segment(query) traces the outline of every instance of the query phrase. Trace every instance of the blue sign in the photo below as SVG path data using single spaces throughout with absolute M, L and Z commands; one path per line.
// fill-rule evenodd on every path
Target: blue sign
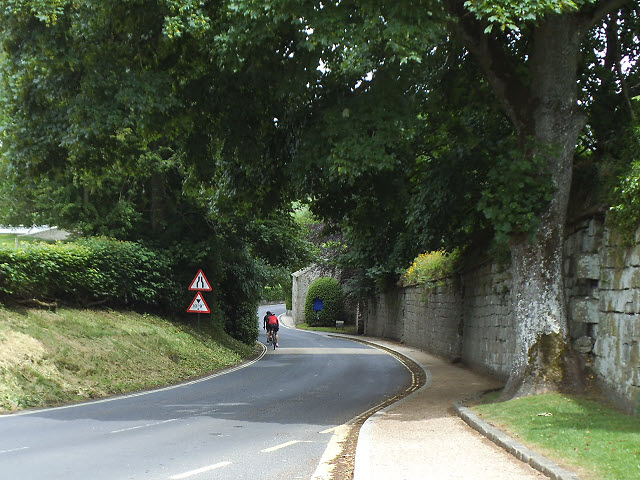
M 322 299 L 317 298 L 313 300 L 313 307 L 314 311 L 320 311 L 323 309 L 323 305 L 324 303 Z

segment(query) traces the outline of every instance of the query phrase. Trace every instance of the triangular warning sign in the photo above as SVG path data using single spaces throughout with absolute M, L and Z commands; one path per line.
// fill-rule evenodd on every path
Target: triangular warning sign
M 198 292 L 192 302 L 187 311 L 191 313 L 210 313 L 210 310 L 200 292 Z
M 189 285 L 189 290 L 202 291 L 211 291 L 212 289 L 204 274 L 202 270 L 200 269 L 193 280 L 190 286 Z

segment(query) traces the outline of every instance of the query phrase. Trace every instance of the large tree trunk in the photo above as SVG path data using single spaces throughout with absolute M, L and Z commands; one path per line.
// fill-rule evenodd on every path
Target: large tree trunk
M 564 232 L 571 181 L 573 156 L 579 133 L 586 121 L 577 103 L 577 68 L 581 37 L 586 30 L 586 22 L 577 15 L 549 15 L 541 19 L 526 32 L 529 37 L 528 58 L 518 66 L 510 52 L 505 50 L 504 39 L 486 34 L 482 23 L 465 13 L 460 3 L 455 11 L 460 21 L 456 26 L 465 44 L 474 56 L 514 125 L 524 156 L 539 155 L 544 157 L 553 181 L 554 197 L 541 217 L 541 226 L 533 243 L 524 235 L 513 238 L 510 246 L 512 261 L 512 297 L 516 329 L 514 360 L 503 398 L 507 398 L 556 389 L 576 375 L 571 367 L 572 352 L 570 347 L 563 277 L 563 254 Z M 524 76 L 520 73 L 523 66 L 529 73 Z
M 542 155 L 547 161 L 548 170 L 552 177 L 554 189 L 553 199 L 541 218 L 541 224 L 535 244 L 522 237 L 514 238 L 511 245 L 513 288 L 512 295 L 516 328 L 516 348 L 512 367 L 503 398 L 523 395 L 559 388 L 563 383 L 574 384 L 580 380 L 574 366 L 569 338 L 563 269 L 564 232 L 571 183 L 573 156 L 579 133 L 587 120 L 577 103 L 577 70 L 581 38 L 595 23 L 630 0 L 601 0 L 592 4 L 587 3 L 576 13 L 548 14 L 527 25 L 519 34 L 527 36 L 528 42 L 519 42 L 520 48 L 527 48 L 528 58 L 517 58 L 507 45 L 504 36 L 487 34 L 486 24 L 470 13 L 462 0 L 448 0 L 445 5 L 456 20 L 453 26 L 477 61 L 496 96 L 503 105 L 515 128 L 525 155 Z M 521 75 L 524 69 L 529 75 Z
M 566 383 L 572 384 L 578 380 L 572 367 L 572 353 L 570 348 L 564 287 L 563 257 L 564 231 L 571 181 L 574 150 L 585 119 L 577 104 L 577 82 L 576 73 L 579 54 L 581 30 L 573 17 L 565 16 L 550 16 L 535 29 L 530 59 L 532 109 L 521 113 L 530 117 L 520 117 L 521 124 L 528 126 L 520 135 L 532 134 L 535 143 L 532 154 L 542 155 L 546 158 L 554 189 L 554 196 L 547 210 L 542 216 L 542 223 L 534 243 L 525 238 L 514 239 L 511 246 L 513 287 L 512 294 L 517 333 L 515 359 L 504 396 L 519 396 L 555 389 Z

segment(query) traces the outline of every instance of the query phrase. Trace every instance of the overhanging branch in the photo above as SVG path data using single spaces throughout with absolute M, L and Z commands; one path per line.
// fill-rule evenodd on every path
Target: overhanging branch
M 525 136 L 529 134 L 530 126 L 526 120 L 531 109 L 531 92 L 521 80 L 515 65 L 505 50 L 502 43 L 493 35 L 485 33 L 485 29 L 488 24 L 480 21 L 470 12 L 465 8 L 463 2 L 457 1 L 450 1 L 446 3 L 449 12 L 457 21 L 452 22 L 452 27 L 462 40 L 465 46 L 473 56 L 489 82 L 497 98 L 501 102 L 520 136 Z
M 583 27 L 587 30 L 593 27 L 607 15 L 612 12 L 619 9 L 627 4 L 632 3 L 632 0 L 601 0 L 596 3 L 593 10 L 584 15 L 585 22 Z

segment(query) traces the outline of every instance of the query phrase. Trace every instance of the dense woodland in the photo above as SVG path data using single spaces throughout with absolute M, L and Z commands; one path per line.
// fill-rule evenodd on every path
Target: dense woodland
M 51 223 L 88 235 L 104 235 L 168 252 L 179 266 L 206 265 L 229 329 L 250 340 L 254 312 L 261 285 L 311 261 L 308 245 L 292 215 L 293 205 L 305 204 L 340 242 L 333 259 L 351 274 L 348 289 L 356 297 L 393 284 L 416 256 L 426 251 L 481 248 L 510 259 L 514 283 L 514 307 L 518 321 L 518 354 L 506 395 L 524 394 L 562 385 L 572 370 L 562 278 L 562 244 L 566 222 L 585 214 L 608 211 L 610 224 L 628 236 L 640 223 L 640 36 L 640 2 L 623 0 L 467 1 L 458 0 L 338 1 L 328 3 L 299 0 L 110 0 L 0 0 L 2 160 L 0 164 L 0 223 Z

